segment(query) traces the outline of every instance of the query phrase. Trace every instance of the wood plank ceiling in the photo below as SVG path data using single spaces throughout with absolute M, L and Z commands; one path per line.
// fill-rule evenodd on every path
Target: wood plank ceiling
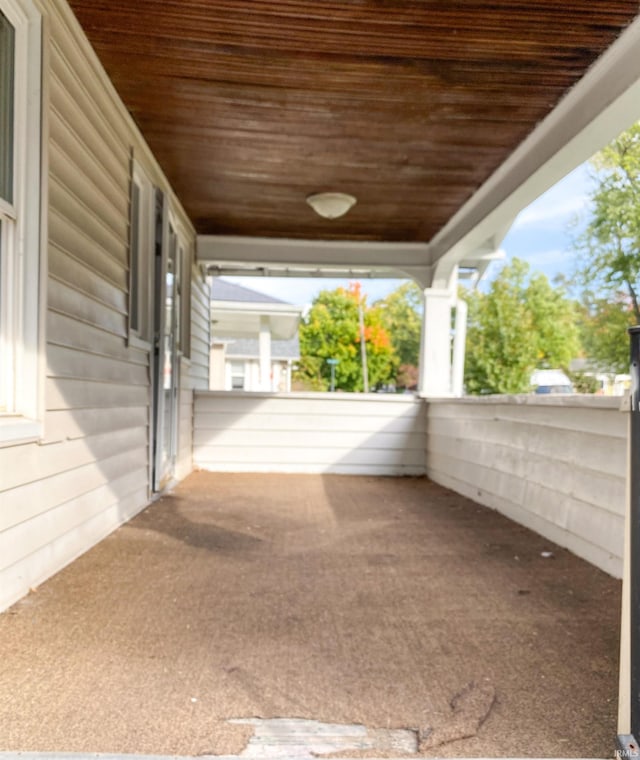
M 638 0 L 492 0 L 147 0 L 69 0 L 78 19 L 200 233 L 320 239 L 427 242 L 495 170 L 638 13 Z M 321 219 L 304 203 L 307 194 L 334 189 L 356 195 L 358 203 L 344 218 L 331 221 Z

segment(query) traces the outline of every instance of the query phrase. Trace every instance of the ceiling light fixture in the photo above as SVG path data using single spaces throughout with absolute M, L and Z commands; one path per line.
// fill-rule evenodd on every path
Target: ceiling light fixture
M 347 213 L 355 204 L 357 200 L 354 196 L 340 192 L 324 192 L 310 195 L 306 198 L 306 202 L 310 205 L 317 214 L 328 219 L 335 219 L 340 217 Z

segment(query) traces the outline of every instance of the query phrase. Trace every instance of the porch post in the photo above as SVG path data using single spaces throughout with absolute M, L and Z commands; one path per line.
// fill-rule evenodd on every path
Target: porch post
M 451 396 L 451 325 L 452 303 L 451 291 L 447 288 L 432 288 L 424 289 L 424 306 L 421 345 L 419 391 L 422 396 L 433 397 Z
M 269 317 L 262 316 L 260 320 L 259 345 L 259 389 L 262 391 L 271 391 L 271 335 Z

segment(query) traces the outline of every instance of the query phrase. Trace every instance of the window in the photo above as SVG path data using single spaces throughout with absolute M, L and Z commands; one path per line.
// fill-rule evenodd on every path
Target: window
M 41 378 L 40 320 L 41 286 L 40 250 L 43 233 L 42 218 L 41 145 L 41 17 L 32 0 L 0 0 L 0 443 L 37 438 L 42 431 L 39 421 L 41 414 L 40 394 Z
M 244 362 L 232 361 L 230 364 L 231 390 L 245 390 L 245 366 Z
M 172 212 L 171 212 L 169 230 L 169 258 L 173 276 L 173 295 L 175 299 L 174 330 L 175 329 L 176 348 L 179 355 L 187 360 L 190 356 L 191 328 L 191 276 L 192 254 L 191 246 L 187 244 L 189 237 L 184 227 Z
M 140 342 L 147 347 L 151 337 L 151 267 L 154 237 L 154 192 L 151 183 L 139 165 L 132 161 L 130 192 L 130 224 L 129 257 L 130 276 L 129 291 L 129 335 L 130 343 Z

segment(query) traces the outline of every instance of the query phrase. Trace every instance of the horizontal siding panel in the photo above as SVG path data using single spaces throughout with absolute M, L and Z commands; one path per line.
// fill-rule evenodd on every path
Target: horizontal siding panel
M 48 445 L 29 444 L 13 447 L 0 448 L 0 472 L 2 472 L 2 492 L 81 467 L 85 464 L 99 462 L 122 452 L 128 451 L 145 450 L 148 444 L 146 432 L 142 427 L 105 432 L 79 439 Z
M 485 419 L 497 422 L 506 422 L 523 423 L 527 425 L 539 426 L 619 437 L 626 437 L 627 416 L 619 411 L 619 400 L 614 400 L 607 408 L 589 407 L 587 402 L 576 406 L 562 406 L 557 403 L 551 404 L 537 403 L 521 404 L 489 403 L 479 400 L 478 404 L 464 400 L 457 407 L 447 403 L 429 403 L 429 419 L 458 420 L 462 419 L 477 420 Z M 599 397 L 593 397 L 597 403 Z
M 53 345 L 49 345 L 47 349 L 48 376 L 61 378 L 65 377 L 103 382 L 111 382 L 129 385 L 149 385 L 148 371 L 146 366 L 108 357 L 96 355 L 87 355 L 84 351 Z
M 117 261 L 126 261 L 128 226 L 126 218 L 121 218 L 119 226 L 114 229 L 109 226 L 98 213 L 88 206 L 85 199 L 79 198 L 54 175 L 50 177 L 49 188 L 50 207 L 56 211 L 59 215 L 69 220 L 74 220 L 78 229 L 96 243 L 113 258 Z
M 379 450 L 391 452 L 401 449 L 406 451 L 414 449 L 424 453 L 424 436 L 420 433 L 355 432 L 351 430 L 321 431 L 307 429 L 298 431 L 282 430 L 239 430 L 231 428 L 212 433 L 198 429 L 194 435 L 194 446 L 204 446 L 211 445 L 233 448 L 249 445 L 253 447 L 288 448 L 307 448 L 319 453 L 320 449 L 337 450 L 354 449 Z
M 88 187 L 88 198 L 105 198 L 105 206 L 115 210 L 124 219 L 128 219 L 129 200 L 128 183 L 124 185 L 116 183 L 103 166 L 83 143 L 60 115 L 54 111 L 50 113 L 49 126 L 49 143 L 55 163 L 51 167 L 54 175 L 63 181 L 71 175 L 78 175 L 69 187 Z M 59 170 L 60 161 L 68 165 L 64 171 Z
M 58 280 L 70 284 L 77 290 L 120 313 L 125 313 L 128 308 L 128 295 L 117 285 L 105 279 L 99 274 L 87 267 L 82 263 L 69 256 L 52 245 L 50 259 L 50 274 Z
M 482 442 L 442 436 L 435 436 L 431 432 L 428 443 L 428 453 L 442 453 L 458 461 L 460 467 L 464 468 L 467 463 L 482 464 L 497 472 L 509 473 L 528 482 L 544 486 L 552 483 L 555 492 L 568 495 L 618 515 L 624 511 L 625 487 L 625 479 L 599 470 L 594 470 L 584 466 L 564 462 L 535 453 L 528 453 L 525 457 L 507 445 L 491 445 L 491 456 L 487 456 L 487 446 Z
M 50 100 L 52 112 L 57 114 L 70 130 L 75 134 L 76 138 L 86 149 L 105 169 L 113 179 L 114 185 L 128 187 L 128 155 L 119 144 L 113 143 L 111 147 L 104 142 L 94 128 L 82 106 L 71 97 L 58 77 L 55 73 L 50 78 Z
M 76 259 L 99 271 L 109 267 L 116 275 L 111 279 L 116 282 L 120 282 L 121 276 L 117 274 L 117 267 L 122 271 L 128 271 L 127 257 L 128 253 L 125 240 L 116 245 L 106 248 L 98 241 L 90 236 L 82 226 L 82 219 L 70 219 L 57 209 L 55 205 L 49 205 L 49 240 Z M 107 259 L 103 264 L 102 259 Z
M 281 432 L 299 432 L 312 431 L 316 433 L 332 431 L 337 435 L 346 432 L 376 433 L 382 430 L 386 433 L 423 433 L 425 429 L 424 419 L 407 414 L 394 418 L 385 418 L 382 429 L 379 418 L 358 416 L 349 420 L 348 428 L 344 416 L 327 411 L 326 415 L 309 415 L 302 409 L 298 415 L 280 415 L 272 413 L 257 413 L 236 417 L 223 411 L 216 413 L 198 411 L 198 431 L 213 433 L 231 430 L 238 431 L 268 431 L 276 429 Z
M 127 198 L 120 192 L 117 197 L 118 204 L 114 203 L 113 193 L 109 194 L 105 193 L 98 183 L 94 182 L 89 172 L 81 171 L 75 160 L 79 157 L 77 153 L 73 156 L 69 155 L 62 146 L 51 139 L 49 146 L 49 161 L 50 177 L 54 178 L 62 186 L 68 189 L 77 198 L 81 199 L 90 212 L 97 217 L 114 232 L 120 237 L 127 236 L 126 230 L 128 222 L 128 205 Z
M 54 411 L 47 412 L 45 416 L 45 443 L 83 438 L 98 434 L 126 430 L 132 428 L 148 428 L 149 420 L 149 411 L 147 407 L 128 407 L 122 408 L 110 407 L 106 409 L 95 409 L 97 408 Z
M 48 410 L 54 410 L 86 408 L 104 408 L 129 406 L 136 407 L 143 407 L 148 405 L 148 389 L 144 386 L 119 385 L 114 383 L 92 382 L 76 379 L 54 378 L 48 378 L 46 384 L 46 401 Z
M 453 437 L 458 441 L 475 441 L 485 445 L 503 445 L 520 454 L 539 454 L 551 460 L 556 460 L 578 465 L 582 467 L 600 470 L 619 477 L 624 477 L 626 472 L 626 438 L 592 433 L 587 436 L 584 432 L 545 427 L 541 425 L 507 420 L 453 420 L 447 421 L 430 419 L 428 426 L 429 434 Z M 589 445 L 584 444 L 588 439 Z
M 108 331 L 123 338 L 127 336 L 126 318 L 125 314 L 115 310 L 101 302 L 94 299 L 66 284 L 50 276 L 48 284 L 48 302 L 49 308 Z
M 344 448 L 320 449 L 310 446 L 302 448 L 298 446 L 273 446 L 266 451 L 263 447 L 220 447 L 198 446 L 194 451 L 196 463 L 203 468 L 205 463 L 212 462 L 232 464 L 239 462 L 245 465 L 251 462 L 259 463 L 266 462 L 274 465 L 301 464 L 309 464 L 327 466 L 334 464 L 353 465 L 365 464 L 371 467 L 376 465 L 389 466 L 423 466 L 424 452 L 413 450 L 404 451 L 361 448 L 357 449 Z
M 358 394 L 333 394 L 327 399 L 314 398 L 312 394 L 298 396 L 294 393 L 283 396 L 274 396 L 248 392 L 241 396 L 233 393 L 213 392 L 198 394 L 196 400 L 198 412 L 216 411 L 222 409 L 227 412 L 241 413 L 249 411 L 262 414 L 267 413 L 282 415 L 303 413 L 309 415 L 323 415 L 330 413 L 348 418 L 361 416 L 383 418 L 395 417 L 404 413 L 422 414 L 423 409 L 418 401 L 396 401 L 394 397 L 389 398 L 382 394 L 378 397 L 358 399 Z
M 49 270 L 50 274 L 62 281 L 74 284 L 77 288 L 120 311 L 126 310 L 127 305 L 126 284 L 123 270 L 115 271 L 107 274 L 72 256 L 67 252 L 54 245 L 50 245 L 49 252 Z M 111 273 L 116 277 L 120 277 L 120 281 L 111 278 Z
M 137 473 L 138 479 L 134 487 L 147 486 L 147 453 L 142 448 L 118 453 L 113 456 L 75 468 L 3 493 L 3 508 L 0 514 L 0 531 L 6 530 L 66 503 L 92 493 L 102 486 L 114 485 L 114 493 L 117 492 L 117 483 L 120 478 L 130 473 Z
M 149 350 L 127 345 L 123 337 L 106 331 L 98 326 L 90 325 L 79 321 L 70 316 L 53 311 L 49 311 L 47 317 L 47 337 L 50 344 L 83 350 L 90 354 L 102 355 L 149 367 Z
M 102 109 L 95 99 L 95 85 L 85 59 L 80 65 L 81 57 L 75 56 L 76 66 L 71 62 L 74 51 L 73 47 L 68 46 L 64 49 L 54 42 L 51 48 L 51 70 L 61 86 L 86 117 L 86 123 L 96 135 L 100 142 L 118 161 L 120 165 L 126 165 L 129 156 L 126 146 L 105 116 Z

